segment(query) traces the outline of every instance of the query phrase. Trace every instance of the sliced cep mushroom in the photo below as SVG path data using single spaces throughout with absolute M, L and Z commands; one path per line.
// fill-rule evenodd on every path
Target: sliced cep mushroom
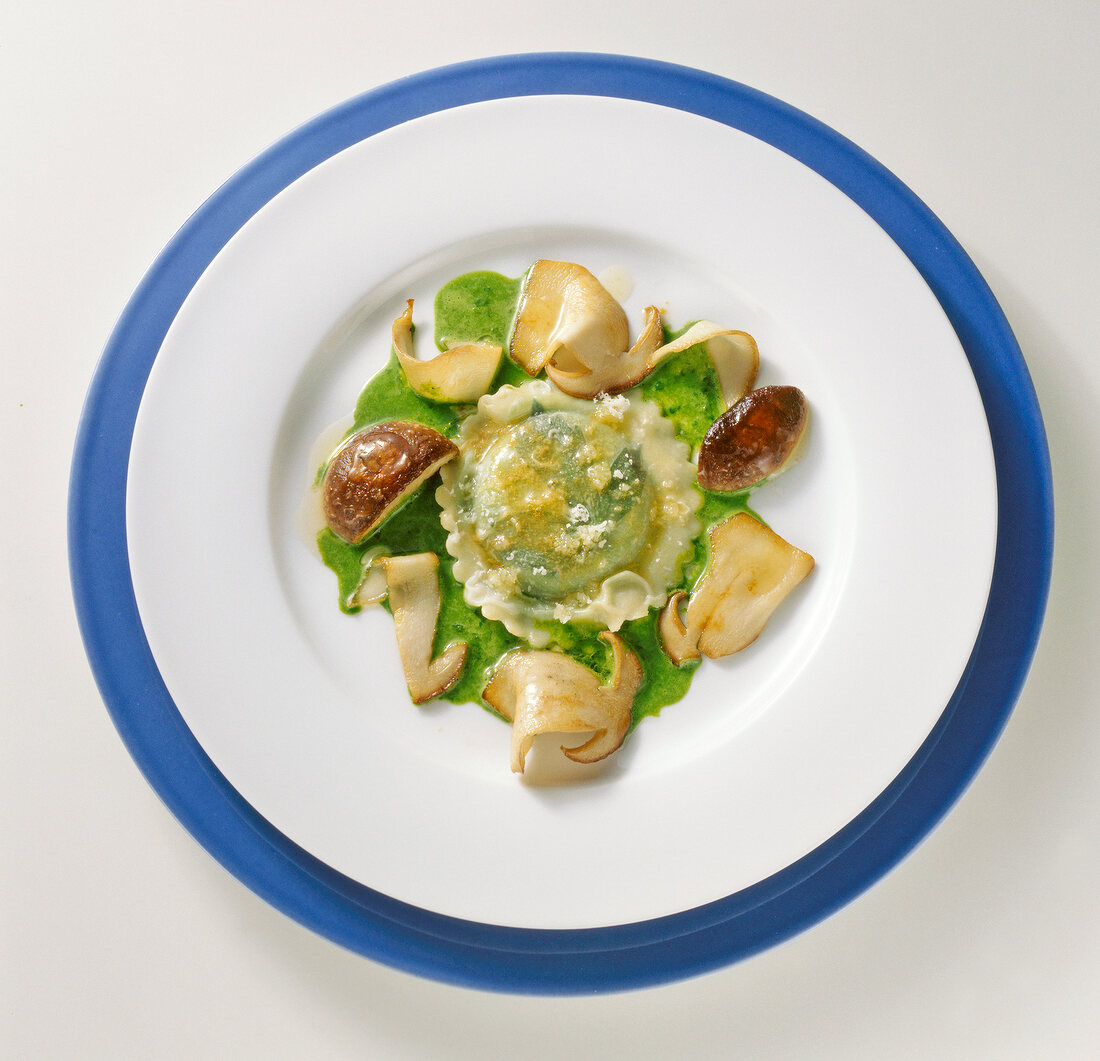
M 709 568 L 689 599 L 683 619 L 679 612 L 685 595 L 680 591 L 671 596 L 658 621 L 665 652 L 675 664 L 704 655 L 712 659 L 736 653 L 755 641 L 780 603 L 806 578 L 815 565 L 813 557 L 793 546 L 748 513 L 738 513 L 709 530 L 710 554 Z
M 375 546 L 365 551 L 360 558 L 360 581 L 346 596 L 343 602 L 344 609 L 355 610 L 363 606 L 380 603 L 387 595 L 385 571 L 378 562 L 381 557 L 389 555 L 389 549 L 383 546 Z
M 410 299 L 403 314 L 395 320 L 392 329 L 392 340 L 395 353 L 409 384 L 416 393 L 431 401 L 447 403 L 467 403 L 474 402 L 489 391 L 500 364 L 503 349 L 496 344 L 484 342 L 455 345 L 430 359 L 419 360 L 414 355 L 412 314 L 414 301 Z
M 625 313 L 619 303 L 588 270 L 577 264 L 543 259 L 534 263 L 524 277 L 509 343 L 509 355 L 531 376 L 537 376 L 553 357 L 561 370 L 567 372 L 584 371 L 591 360 L 603 356 L 607 350 L 619 353 L 628 347 L 629 329 Z
M 721 389 L 724 403 L 727 408 L 746 393 L 755 381 L 759 363 L 758 347 L 750 334 L 706 321 L 697 322 L 681 335 L 662 345 L 663 332 L 659 310 L 651 306 L 646 308 L 643 328 L 635 344 L 626 353 L 607 350 L 590 359 L 580 368 L 563 369 L 556 355 L 546 366 L 547 374 L 560 389 L 574 397 L 593 398 L 601 394 L 616 394 L 638 385 L 667 357 L 697 345 L 703 345 L 714 366 Z
M 414 555 L 381 557 L 376 562 L 384 568 L 400 657 L 410 695 L 414 703 L 419 704 L 439 696 L 454 684 L 460 675 L 465 662 L 468 646 L 465 642 L 453 642 L 436 658 L 431 658 L 441 600 L 438 578 L 438 557 L 433 553 L 419 553 Z
M 759 367 L 759 350 L 754 338 L 746 332 L 722 327 L 710 321 L 702 320 L 695 323 L 683 333 L 654 352 L 651 368 L 664 358 L 702 343 L 714 366 L 722 392 L 724 403 L 727 409 L 747 394 L 755 382 Z
M 698 638 L 689 636 L 684 622 L 680 615 L 681 604 L 687 597 L 686 593 L 678 590 L 670 595 L 658 618 L 658 630 L 665 653 L 677 666 L 690 659 L 699 659 Z
M 699 320 L 682 335 L 664 345 L 660 311 L 651 305 L 645 309 L 645 322 L 636 342 L 629 347 L 629 329 L 625 314 L 619 303 L 587 269 L 573 263 L 540 260 L 533 265 L 524 279 L 510 341 L 510 356 L 532 377 L 543 370 L 562 391 L 580 399 L 618 393 L 637 385 L 667 356 L 703 343 L 715 366 L 727 408 L 742 397 L 754 384 L 760 360 L 756 344 L 750 334 Z
M 734 492 L 749 489 L 775 477 L 796 461 L 805 435 L 809 416 L 808 404 L 800 389 L 789 386 L 768 386 L 752 391 L 715 420 L 704 437 L 698 457 L 698 482 L 705 489 L 724 492 Z
M 654 306 L 645 309 L 645 324 L 635 344 L 627 351 L 625 341 L 620 347 L 589 348 L 582 357 L 576 356 L 563 361 L 556 353 L 546 366 L 547 375 L 560 390 L 574 397 L 591 399 L 603 394 L 615 394 L 636 385 L 651 371 L 663 337 L 660 313 Z
M 353 600 L 360 605 L 380 603 L 386 596 L 387 590 L 385 569 L 378 561 L 389 553 L 385 547 L 379 546 L 367 551 L 361 558 L 362 579 Z
M 438 468 L 458 454 L 457 446 L 440 433 L 424 425 L 409 421 L 388 421 L 371 426 L 351 436 L 343 442 L 329 460 L 321 482 L 321 500 L 326 523 L 338 536 L 352 544 L 359 544 L 402 502 L 413 494 Z
M 565 756 L 578 763 L 595 763 L 619 749 L 631 725 L 633 700 L 643 674 L 638 658 L 617 635 L 606 631 L 599 634 L 613 649 L 613 670 L 609 684 L 603 685 L 593 671 L 563 653 L 546 650 L 518 650 L 505 657 L 482 694 L 485 701 L 513 724 L 511 743 L 511 770 L 523 774 L 526 758 L 536 735 L 547 732 L 574 733 L 594 731 L 592 738 L 575 748 L 561 747 Z

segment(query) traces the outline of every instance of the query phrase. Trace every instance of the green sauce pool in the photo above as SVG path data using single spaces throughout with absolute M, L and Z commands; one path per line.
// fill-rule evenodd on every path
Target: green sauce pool
M 439 478 L 433 477 L 361 544 L 352 546 L 327 529 L 317 537 L 321 559 L 336 574 L 340 609 L 352 614 L 360 609 L 354 598 L 361 580 L 363 553 L 380 548 L 399 554 L 431 551 L 439 557 L 441 600 L 434 647 L 436 655 L 456 640 L 469 644 L 462 676 L 441 698 L 457 703 L 475 703 L 490 711 L 480 696 L 499 660 L 512 649 L 529 646 L 464 601 L 462 586 L 455 578 L 434 492 Z M 440 351 L 461 342 L 490 341 L 506 349 L 522 281 L 485 270 L 460 275 L 442 287 L 434 298 L 435 344 Z M 711 423 L 725 410 L 718 381 L 707 352 L 700 344 L 668 357 L 639 385 L 642 398 L 657 405 L 678 436 L 695 453 Z M 393 353 L 384 368 L 366 384 L 356 403 L 351 434 L 377 422 L 398 419 L 415 420 L 453 439 L 470 407 L 436 403 L 420 397 L 409 385 Z M 657 627 L 658 608 L 653 608 L 646 616 L 624 623 L 618 634 L 640 659 L 644 676 L 632 706 L 632 724 L 685 697 L 699 661 L 674 665 L 661 647 Z M 729 496 L 700 491 L 704 500 L 698 514 L 703 527 L 672 591 L 690 591 L 704 573 L 708 562 L 706 529 L 739 511 L 748 511 L 748 492 Z M 548 647 L 560 649 L 608 680 L 612 654 L 594 625 L 551 622 L 538 624 L 551 638 Z M 490 390 L 526 382 L 531 378 L 505 354 Z M 666 333 L 666 341 L 680 333 Z

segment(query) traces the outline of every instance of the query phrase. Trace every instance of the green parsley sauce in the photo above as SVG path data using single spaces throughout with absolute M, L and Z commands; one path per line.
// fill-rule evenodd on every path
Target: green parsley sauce
M 434 552 L 440 559 L 441 604 L 435 640 L 435 654 L 457 640 L 469 645 L 463 674 L 442 697 L 455 703 L 475 702 L 490 712 L 480 695 L 502 655 L 526 644 L 464 602 L 462 585 L 451 574 L 454 562 L 446 550 L 433 478 L 361 544 L 352 546 L 326 528 L 317 537 L 321 559 L 336 574 L 340 609 L 350 614 L 361 610 L 354 598 L 362 578 L 362 554 L 381 546 L 395 554 Z M 491 341 L 506 349 L 522 280 L 477 270 L 452 279 L 434 296 L 435 344 L 440 351 L 463 342 Z M 711 423 L 725 410 L 718 380 L 706 351 L 700 344 L 666 358 L 640 385 L 641 396 L 658 406 L 675 427 L 678 437 L 696 451 Z M 402 418 L 418 421 L 453 439 L 471 407 L 434 403 L 413 392 L 392 352 L 387 365 L 367 383 L 356 403 L 351 434 L 377 422 Z M 640 659 L 644 677 L 633 703 L 633 724 L 686 696 L 698 661 L 674 665 L 660 646 L 656 607 L 646 616 L 625 623 L 618 633 Z M 680 582 L 670 589 L 690 592 L 705 571 L 709 559 L 706 529 L 748 507 L 749 492 L 727 496 L 701 490 L 704 501 L 698 515 L 705 531 L 696 538 L 694 554 L 684 563 Z M 550 636 L 550 647 L 560 648 L 606 680 L 610 677 L 611 652 L 595 627 L 576 622 L 539 624 Z M 531 378 L 505 354 L 491 389 L 525 383 Z M 682 332 L 666 332 L 666 342 Z

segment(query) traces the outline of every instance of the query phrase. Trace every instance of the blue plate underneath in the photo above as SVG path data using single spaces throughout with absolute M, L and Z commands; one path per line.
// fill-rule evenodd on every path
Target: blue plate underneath
M 324 936 L 380 962 L 444 981 L 500 991 L 564 994 L 635 988 L 699 974 L 758 952 L 823 919 L 887 872 L 938 822 L 982 764 L 1018 697 L 1038 637 L 1051 573 L 1053 509 L 1049 461 L 1041 418 L 1025 364 L 1003 314 L 973 263 L 936 217 L 898 180 L 854 145 L 805 114 L 745 86 L 688 68 L 625 57 L 587 54 L 535 54 L 475 61 L 424 73 L 377 89 L 332 110 L 287 137 L 234 176 L 196 212 L 151 267 L 119 321 L 92 381 L 78 434 L 70 488 L 69 532 L 71 579 L 85 645 L 105 701 L 128 748 L 154 788 L 189 831 L 233 874 L 276 907 Z M 212 764 L 183 722 L 150 652 L 136 604 L 129 567 L 125 523 L 126 474 L 134 426 L 146 381 L 168 328 L 198 278 L 230 238 L 272 197 L 328 157 L 378 132 L 423 115 L 483 100 L 562 93 L 625 98 L 698 114 L 753 135 L 809 166 L 848 195 L 887 232 L 919 270 L 956 330 L 977 381 L 992 436 L 1001 503 L 994 574 L 984 620 L 967 668 L 933 732 L 885 792 L 828 842 L 767 880 L 711 904 L 648 921 L 593 930 L 534 930 L 493 926 L 442 916 L 396 901 L 337 873 L 283 836 L 249 806 Z

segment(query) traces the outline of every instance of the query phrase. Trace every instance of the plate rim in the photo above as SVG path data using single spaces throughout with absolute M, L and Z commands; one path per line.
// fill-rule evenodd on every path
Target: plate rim
M 402 78 L 341 103 L 290 133 L 233 175 L 186 222 L 145 274 L 106 344 L 85 399 L 73 453 L 68 516 L 70 575 L 80 630 L 100 692 L 125 745 L 151 786 L 193 837 L 239 880 L 282 912 L 346 948 L 405 971 L 468 987 L 525 993 L 566 994 L 639 988 L 706 972 L 759 952 L 820 921 L 875 883 L 934 828 L 980 769 L 1015 705 L 1035 652 L 1049 588 L 1053 550 L 1053 500 L 1049 457 L 1039 407 L 1023 357 L 1002 311 L 971 259 L 939 220 L 902 182 L 849 140 L 800 110 L 743 84 L 709 73 L 656 60 L 596 53 L 566 52 L 509 55 L 457 63 Z M 173 703 L 145 637 L 130 578 L 125 521 L 126 478 L 133 432 L 145 384 L 175 314 L 210 262 L 253 214 L 294 180 L 345 148 L 416 117 L 486 100 L 550 95 L 576 95 L 631 99 L 707 117 L 763 140 L 811 168 L 851 198 L 906 253 L 939 302 L 966 352 L 989 423 L 999 500 L 993 577 L 981 630 L 954 694 L 922 747 L 887 788 L 849 824 L 805 857 L 757 884 L 712 903 L 645 921 L 596 929 L 527 929 L 481 924 L 427 911 L 381 894 L 329 868 L 279 832 L 245 802 L 199 746 Z M 1011 493 L 1017 513 L 1023 496 L 1032 520 L 1010 519 L 1005 500 Z

